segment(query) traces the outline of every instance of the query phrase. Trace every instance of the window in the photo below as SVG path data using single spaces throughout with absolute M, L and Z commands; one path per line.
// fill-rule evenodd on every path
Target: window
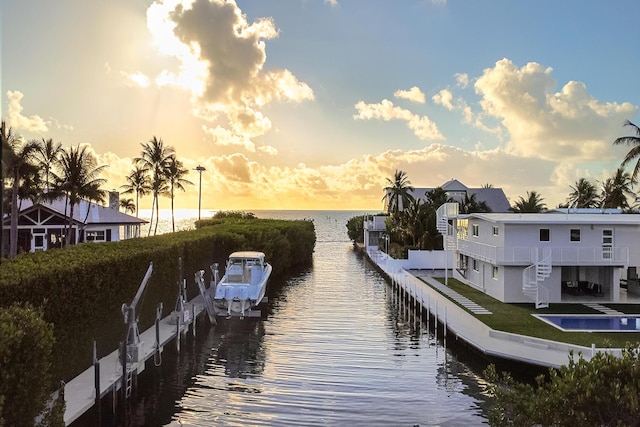
M 477 272 L 479 271 L 478 262 L 476 259 L 473 259 L 472 266 L 473 266 L 473 270 Z
M 582 230 L 578 229 L 571 229 L 570 232 L 570 241 L 575 242 L 580 242 L 581 238 L 580 231 Z
M 547 242 L 550 241 L 550 229 L 546 228 L 541 228 L 539 231 L 539 241 L 543 242 Z
M 602 243 L 603 259 L 612 259 L 613 255 L 613 230 L 609 229 L 605 229 L 602 233 Z
M 479 235 L 479 225 L 477 224 L 473 224 L 472 227 L 472 234 L 474 237 L 478 237 Z
M 86 234 L 86 240 L 89 241 L 105 241 L 105 230 L 96 230 L 94 231 L 88 231 Z
M 492 268 L 492 278 L 497 280 L 498 278 L 498 266 L 495 266 L 495 264 Z
M 493 226 L 493 234 L 494 236 L 498 236 L 499 234 L 499 227 L 495 226 Z

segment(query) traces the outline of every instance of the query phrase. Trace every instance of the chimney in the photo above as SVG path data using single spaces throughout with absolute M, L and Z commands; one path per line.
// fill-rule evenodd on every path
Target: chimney
M 109 191 L 109 202 L 108 206 L 112 209 L 119 211 L 119 191 L 118 193 L 115 189 L 111 191 Z

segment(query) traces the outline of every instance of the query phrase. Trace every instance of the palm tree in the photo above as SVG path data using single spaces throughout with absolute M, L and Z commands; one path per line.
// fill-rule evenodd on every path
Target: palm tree
M 130 213 L 135 213 L 136 211 L 136 206 L 133 201 L 132 199 L 128 198 L 124 199 L 121 199 L 119 203 L 119 207 L 122 208 L 125 213 L 132 212 Z
M 57 177 L 57 188 L 66 196 L 69 206 L 68 229 L 65 235 L 65 247 L 71 243 L 71 232 L 73 223 L 74 211 L 75 206 L 83 199 L 91 201 L 104 201 L 107 192 L 99 188 L 107 181 L 99 177 L 99 175 L 107 165 L 97 166 L 96 160 L 86 146 L 71 147 L 68 151 L 63 149 L 61 153 L 59 166 L 61 175 Z
M 478 202 L 477 198 L 475 193 L 470 196 L 467 192 L 462 202 L 459 202 L 460 208 L 460 213 L 467 214 L 479 212 L 490 212 L 492 211 L 485 201 Z
M 174 153 L 174 149 L 169 146 L 165 146 L 162 140 L 153 136 L 151 140 L 147 143 L 141 144 L 143 148 L 141 156 L 135 159 L 138 164 L 151 171 L 151 189 L 153 196 L 150 225 L 148 235 L 150 235 L 152 226 L 154 209 L 156 213 L 156 224 L 154 234 L 157 232 L 157 226 L 159 218 L 159 195 L 167 190 L 167 181 L 165 172 L 168 162 Z
M 572 191 L 567 199 L 568 207 L 574 206 L 577 208 L 592 208 L 598 206 L 598 196 L 596 187 L 587 178 L 581 178 L 576 182 L 575 186 L 571 186 Z
M 136 166 L 134 170 L 124 179 L 128 182 L 120 187 L 124 189 L 123 194 L 135 193 L 135 207 L 132 212 L 136 212 L 136 217 L 138 217 L 139 205 L 139 197 L 144 196 L 151 192 L 151 186 L 147 168 Z
M 547 204 L 543 203 L 544 198 L 539 194 L 535 191 L 527 191 L 527 195 L 524 199 L 521 195 L 514 205 L 512 209 L 516 212 L 521 213 L 538 213 L 542 212 L 546 209 L 546 205 Z
M 383 198 L 387 205 L 387 211 L 393 217 L 397 216 L 402 207 L 403 208 L 407 207 L 414 199 L 413 195 L 411 194 L 414 190 L 405 172 L 401 170 L 396 170 L 393 179 L 387 177 L 388 186 L 384 188 L 385 194 Z
M 53 167 L 55 166 L 62 151 L 62 143 L 54 143 L 51 138 L 47 140 L 43 138 L 38 143 L 37 149 L 35 155 L 36 160 L 39 167 L 44 170 L 45 177 L 44 178 L 44 183 L 46 187 L 45 191 L 48 192 L 51 186 L 51 180 L 50 173 Z
M 175 189 L 185 191 L 185 185 L 195 185 L 191 182 L 183 177 L 189 173 L 189 170 L 183 167 L 183 163 L 176 159 L 173 155 L 168 162 L 165 172 L 165 175 L 169 183 L 170 190 L 171 206 L 172 230 L 175 233 L 174 206 Z
M 640 128 L 628 120 L 627 120 L 623 126 L 629 126 L 635 131 L 635 136 L 628 136 L 620 137 L 613 141 L 613 145 L 623 145 L 625 144 L 631 146 L 631 148 L 626 155 L 621 164 L 622 169 L 623 168 L 637 158 L 637 159 L 631 178 L 631 183 L 636 184 L 640 170 Z
M 9 256 L 13 257 L 17 255 L 18 226 L 18 213 L 19 209 L 18 205 L 19 195 L 21 188 L 21 184 L 25 184 L 25 178 L 34 176 L 37 172 L 37 168 L 32 164 L 37 147 L 37 143 L 32 141 L 22 144 L 20 138 L 10 136 L 11 130 L 6 134 L 3 132 L 3 146 L 6 142 L 8 149 L 3 157 L 3 165 L 6 169 L 12 183 L 11 214 L 10 243 Z
M 621 167 L 616 170 L 613 177 L 609 178 L 604 182 L 601 197 L 601 204 L 603 208 L 619 208 L 625 210 L 631 209 L 626 196 L 635 197 L 632 187 L 633 185 L 631 175 Z

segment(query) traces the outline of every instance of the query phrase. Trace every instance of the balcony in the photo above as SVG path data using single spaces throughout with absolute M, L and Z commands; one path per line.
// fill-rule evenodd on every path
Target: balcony
M 555 247 L 543 246 L 551 249 L 551 264 L 555 266 L 587 265 L 629 265 L 629 248 L 623 247 L 604 248 L 600 247 Z M 466 240 L 458 240 L 458 249 L 460 253 L 495 265 L 528 265 L 536 261 L 538 247 L 518 247 L 504 248 Z

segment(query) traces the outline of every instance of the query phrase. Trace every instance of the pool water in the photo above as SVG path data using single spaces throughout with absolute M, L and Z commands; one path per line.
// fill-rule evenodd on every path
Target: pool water
M 640 332 L 640 316 L 616 315 L 618 316 L 604 315 L 535 315 L 540 319 L 559 329 L 566 331 L 589 331 L 600 332 L 604 331 L 611 332 Z

